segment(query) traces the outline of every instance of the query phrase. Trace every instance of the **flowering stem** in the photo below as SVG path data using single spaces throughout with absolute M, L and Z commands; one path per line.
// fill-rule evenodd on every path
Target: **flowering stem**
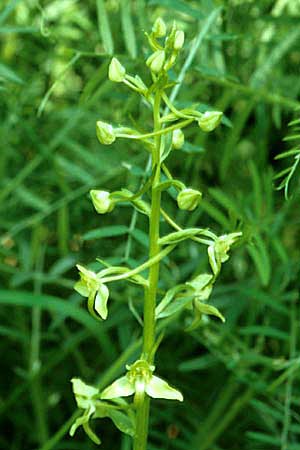
M 158 132 L 155 136 L 155 145 L 152 154 L 152 168 L 154 172 L 154 177 L 152 185 L 151 200 L 151 206 L 149 230 L 150 239 L 149 258 L 154 258 L 160 251 L 159 242 L 160 209 L 161 201 L 161 191 L 156 187 L 160 183 L 161 167 L 160 155 L 161 139 L 161 134 L 159 133 L 161 129 L 160 116 L 161 92 L 157 91 L 155 95 L 153 110 L 154 132 Z M 149 285 L 145 291 L 144 312 L 143 345 L 143 356 L 151 365 L 154 356 L 152 350 L 155 343 L 155 315 L 157 288 L 159 276 L 159 268 L 160 262 L 159 260 L 150 267 L 148 281 Z M 147 445 L 150 399 L 145 395 L 137 404 L 137 414 L 136 435 L 134 441 L 134 450 L 146 450 Z
M 172 131 L 186 127 L 192 123 L 195 119 L 194 118 L 190 118 L 185 120 L 181 122 L 178 122 L 175 124 L 163 129 L 161 126 L 156 127 L 153 132 L 144 134 L 132 134 L 120 133 L 116 131 L 116 135 L 118 138 L 135 139 L 135 140 L 142 139 L 142 140 L 147 139 L 153 137 L 160 142 L 160 139 L 161 135 L 164 135 L 171 132 Z M 155 100 L 154 102 L 154 109 L 155 107 Z M 155 154 L 155 149 L 154 152 Z

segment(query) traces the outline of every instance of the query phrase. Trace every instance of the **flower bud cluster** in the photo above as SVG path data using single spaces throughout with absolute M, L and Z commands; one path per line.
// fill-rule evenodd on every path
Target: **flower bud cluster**
M 175 22 L 170 32 L 166 37 L 167 29 L 165 22 L 159 17 L 154 23 L 151 34 L 147 36 L 151 47 L 154 52 L 147 58 L 146 64 L 154 75 L 158 76 L 168 71 L 175 63 L 178 55 L 184 44 L 184 32 L 181 30 L 177 30 Z M 163 47 L 157 39 L 160 39 L 166 36 Z

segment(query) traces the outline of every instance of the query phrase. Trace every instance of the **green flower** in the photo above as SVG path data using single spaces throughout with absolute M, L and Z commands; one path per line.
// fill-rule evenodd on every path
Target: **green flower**
M 78 427 L 82 426 L 85 432 L 94 443 L 99 444 L 101 443 L 100 439 L 93 431 L 90 427 L 90 420 L 100 418 L 109 418 L 120 431 L 133 437 L 135 434 L 135 422 L 134 415 L 128 410 L 126 401 L 120 399 L 112 404 L 112 402 L 109 404 L 99 400 L 100 394 L 98 389 L 92 386 L 86 384 L 81 380 L 77 378 L 73 378 L 71 381 L 74 395 L 78 408 L 84 410 L 83 414 L 79 417 L 76 418 L 70 429 L 70 436 L 74 435 Z M 123 407 L 125 411 L 121 411 Z
M 137 360 L 132 366 L 126 366 L 128 371 L 126 375 L 118 379 L 105 389 L 101 394 L 101 399 L 113 399 L 121 397 L 126 397 L 135 394 L 143 396 L 144 393 L 153 398 L 161 398 L 173 400 L 183 401 L 183 396 L 179 391 L 173 388 L 165 381 L 158 377 L 153 375 L 155 367 L 144 360 Z
M 111 198 L 110 199 L 110 194 L 108 191 L 98 190 L 91 190 L 90 193 L 92 201 L 96 211 L 100 214 L 104 214 L 112 211 L 115 205 Z
M 176 129 L 178 130 L 174 130 L 172 136 L 172 144 L 174 148 L 178 150 L 181 149 L 184 144 L 184 134 L 181 129 Z
M 100 142 L 101 143 L 105 145 L 109 145 L 113 143 L 116 139 L 116 135 L 112 126 L 112 125 L 105 122 L 100 121 L 96 121 L 96 131 L 97 137 Z
M 218 111 L 206 111 L 198 121 L 198 124 L 201 129 L 206 132 L 210 132 L 214 130 L 220 123 L 222 118 L 223 113 Z
M 186 189 L 181 190 L 177 197 L 177 202 L 179 209 L 183 210 L 192 211 L 198 206 L 202 198 L 202 194 L 200 191 L 189 188 L 184 188 Z
M 163 50 L 157 50 L 157 51 L 150 55 L 146 62 L 147 65 L 153 73 L 160 73 L 164 65 L 165 59 L 165 51 Z
M 69 432 L 72 437 L 76 431 L 79 426 L 83 426 L 84 430 L 93 442 L 100 444 L 101 442 L 99 438 L 91 429 L 89 425 L 90 419 L 96 410 L 95 401 L 95 396 L 99 394 L 99 390 L 93 387 L 86 384 L 76 377 L 71 380 L 75 398 L 78 408 L 85 410 L 83 414 L 74 421 Z
M 80 280 L 75 284 L 74 289 L 81 295 L 88 298 L 88 309 L 91 315 L 98 319 L 102 319 L 104 320 L 108 317 L 107 303 L 109 296 L 109 291 L 106 285 L 102 283 L 97 274 L 89 270 L 78 264 L 77 267 L 79 271 L 80 276 Z
M 152 32 L 156 38 L 161 38 L 165 36 L 167 30 L 166 25 L 162 18 L 160 17 L 158 17 L 154 23 L 152 28 Z
M 108 75 L 109 79 L 114 82 L 122 82 L 124 79 L 126 74 L 126 70 L 118 60 L 118 59 L 114 57 L 114 59 L 113 57 L 109 66 L 109 70 Z
M 208 248 L 208 255 L 210 264 L 214 275 L 218 275 L 221 268 L 221 264 L 225 262 L 229 259 L 229 255 L 227 254 L 230 249 L 231 245 L 237 241 L 242 234 L 241 232 L 236 232 L 227 235 L 223 235 L 218 237 Z
M 197 276 L 192 280 L 185 283 L 191 290 L 194 297 L 193 303 L 195 315 L 195 319 L 190 329 L 193 329 L 201 322 L 202 314 L 211 315 L 215 316 L 222 320 L 222 322 L 226 322 L 224 317 L 217 308 L 205 302 L 209 299 L 211 294 L 213 286 L 213 275 L 205 273 Z
M 174 43 L 174 50 L 179 51 L 183 47 L 184 43 L 185 36 L 183 31 L 182 30 L 178 30 L 175 32 Z

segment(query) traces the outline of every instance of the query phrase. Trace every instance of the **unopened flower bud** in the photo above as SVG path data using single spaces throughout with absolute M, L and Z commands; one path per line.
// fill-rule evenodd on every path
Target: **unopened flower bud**
M 96 210 L 99 214 L 104 214 L 108 212 L 111 212 L 114 207 L 114 203 L 110 198 L 110 193 L 106 191 L 98 190 L 91 190 L 90 193 L 93 204 Z
M 206 132 L 210 132 L 212 131 L 220 124 L 223 113 L 218 111 L 206 111 L 198 121 L 198 124 L 201 129 Z
M 118 60 L 117 58 L 113 57 L 109 66 L 108 76 L 111 81 L 116 82 L 121 82 L 124 80 L 126 72 L 125 68 L 124 68 Z
M 183 31 L 182 30 L 178 30 L 175 32 L 174 43 L 174 50 L 179 51 L 183 47 L 184 43 L 185 36 Z
M 185 188 L 178 194 L 177 199 L 178 207 L 182 210 L 193 211 L 199 204 L 202 198 L 202 193 L 199 191 L 189 188 Z
M 155 36 L 155 37 L 160 38 L 165 36 L 166 34 L 166 25 L 162 18 L 160 17 L 158 17 L 155 22 L 152 28 L 152 31 Z
M 96 126 L 96 131 L 97 137 L 100 142 L 101 143 L 107 145 L 111 144 L 115 141 L 116 137 L 112 125 L 101 121 L 97 121 Z
M 159 73 L 162 69 L 165 61 L 165 53 L 163 50 L 159 50 L 150 55 L 151 56 L 147 59 L 146 63 L 150 70 L 155 73 Z
M 172 135 L 172 143 L 174 148 L 179 150 L 180 149 L 181 149 L 184 143 L 184 134 L 181 129 L 177 129 L 176 131 L 175 129 Z

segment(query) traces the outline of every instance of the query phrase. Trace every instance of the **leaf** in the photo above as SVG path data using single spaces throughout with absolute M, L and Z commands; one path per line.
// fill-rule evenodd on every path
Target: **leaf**
M 0 14 L 0 24 L 4 22 L 9 15 L 10 15 L 21 0 L 11 0 L 10 2 L 9 0 L 5 7 Z
M 12 69 L 2 63 L 0 63 L 0 79 L 3 78 L 8 80 L 9 81 L 19 84 L 23 84 L 24 82 Z
M 92 332 L 101 343 L 101 346 L 103 343 L 102 339 L 105 337 L 105 332 L 100 330 L 98 324 L 86 311 L 81 309 L 75 304 L 50 295 L 40 294 L 35 294 L 31 292 L 21 291 L 0 290 L 0 304 L 5 305 L 23 306 L 32 308 L 38 306 L 49 311 L 60 314 L 64 317 L 70 317 L 83 325 Z
M 289 339 L 289 335 L 288 333 L 273 327 L 268 326 L 252 325 L 253 326 L 242 327 L 240 330 L 240 334 L 245 335 L 260 335 L 285 341 Z
M 270 280 L 271 272 L 271 267 L 270 258 L 267 247 L 265 243 L 261 237 L 256 233 L 254 240 L 254 244 L 250 245 L 247 245 L 247 250 L 253 261 L 255 265 L 263 286 L 267 286 Z
M 215 356 L 211 355 L 207 354 L 209 355 L 203 355 L 199 357 L 188 360 L 181 363 L 180 362 L 179 369 L 181 371 L 186 372 L 202 370 L 205 370 L 218 364 L 218 362 L 215 357 Z
M 280 438 L 278 437 L 271 436 L 264 433 L 256 432 L 252 432 L 248 431 L 250 432 L 246 432 L 246 436 L 251 439 L 255 441 L 260 443 L 274 445 L 272 446 L 279 447 L 280 445 Z
M 111 225 L 113 226 L 104 227 L 91 230 L 83 235 L 83 240 L 87 241 L 96 239 L 100 239 L 109 237 L 113 237 L 120 236 L 128 234 L 129 230 L 129 228 L 123 225 Z
M 201 19 L 205 18 L 205 15 L 199 10 L 190 6 L 185 2 L 180 0 L 150 0 L 149 5 L 159 5 L 160 7 L 164 7 L 168 9 L 172 9 L 177 11 L 188 15 L 196 19 Z
M 135 425 L 131 419 L 127 415 L 122 412 L 113 409 L 109 409 L 107 412 L 107 416 L 112 420 L 114 424 L 120 431 L 133 437 L 134 437 L 135 433 Z
M 104 1 L 102 0 L 96 0 L 97 11 L 98 23 L 98 28 L 101 39 L 106 53 L 110 55 L 113 55 L 114 51 L 114 44 L 111 30 L 108 17 L 106 10 Z
M 127 0 L 121 0 L 121 15 L 123 35 L 126 47 L 128 52 L 134 60 L 137 56 L 137 51 L 136 40 L 131 13 L 131 7 L 132 3 Z

